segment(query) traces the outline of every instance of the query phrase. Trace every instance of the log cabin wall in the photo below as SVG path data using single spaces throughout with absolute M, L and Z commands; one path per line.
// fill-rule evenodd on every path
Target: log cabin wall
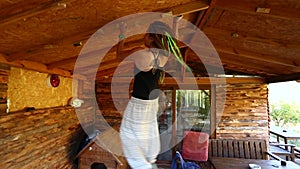
M 268 139 L 268 123 L 269 119 L 268 104 L 268 93 L 267 84 L 229 84 L 225 86 L 217 86 L 216 99 L 217 97 L 216 103 L 217 107 L 216 108 L 217 119 L 216 138 L 230 138 L 257 139 Z M 223 112 L 218 102 L 218 100 L 222 99 L 226 97 L 225 105 Z M 220 95 L 220 91 L 225 89 L 226 86 L 226 95 Z
M 87 135 L 90 135 L 94 133 L 97 129 L 95 125 L 97 119 L 96 118 L 95 113 L 96 109 L 95 108 L 97 104 L 96 102 L 95 95 L 95 84 L 90 81 L 83 80 L 79 80 L 78 83 L 78 98 L 84 101 L 84 102 L 81 107 L 76 109 L 76 113 L 82 127 Z
M 234 138 L 238 139 L 245 138 L 268 139 L 269 112 L 268 105 L 268 93 L 267 84 L 229 84 L 225 86 L 218 86 L 216 93 L 216 113 L 217 117 L 216 138 Z M 116 129 L 120 126 L 122 117 L 121 115 L 125 109 L 128 102 L 128 91 L 120 90 L 119 93 L 120 98 L 114 98 L 115 103 L 113 103 L 111 93 L 110 83 L 97 83 L 97 100 L 101 112 L 97 112 L 98 122 L 97 128 L 102 129 L 108 124 Z M 223 99 L 226 98 L 224 108 L 219 104 L 218 100 Z M 116 106 L 120 108 L 117 111 Z M 227 92 L 220 92 L 225 90 Z
M 77 154 L 80 143 L 84 136 L 84 134 L 77 117 L 75 109 L 73 107 L 65 105 L 66 106 L 51 107 L 27 110 L 21 109 L 23 110 L 6 113 L 5 104 L 6 106 L 7 87 L 10 71 L 10 67 L 4 65 L 0 65 L 1 95 L 0 130 L 0 154 L 1 158 L 0 163 L 1 168 L 9 169 L 22 168 L 73 168 L 77 165 L 74 158 Z M 33 99 L 27 95 L 23 95 L 19 92 L 19 97 L 24 97 L 24 99 Z M 40 98 L 45 97 L 42 92 L 36 97 Z M 65 102 L 65 99 L 59 99 L 60 103 Z M 66 88 L 71 89 L 71 86 L 65 86 Z M 42 82 L 36 82 L 39 83 L 43 83 L 46 81 L 42 80 Z
M 10 66 L 4 64 L 0 64 L 0 115 L 5 114 L 7 110 L 7 94 L 8 84 L 7 86 L 8 82 L 8 78 L 10 71 Z
M 113 85 L 117 85 L 119 86 L 119 90 L 115 90 L 117 98 L 112 98 L 111 89 L 111 84 L 109 83 L 103 83 L 97 82 L 96 85 L 96 90 L 97 102 L 99 107 L 99 111 L 96 112 L 96 116 L 97 122 L 96 127 L 101 131 L 105 130 L 108 127 L 107 124 L 112 127 L 118 130 L 120 126 L 122 118 L 122 115 L 126 107 L 130 97 L 129 92 L 132 88 L 132 84 L 130 85 L 128 90 L 122 90 L 124 84 L 120 83 L 116 83 Z
M 77 119 L 75 111 L 72 107 L 59 107 L 55 108 L 41 109 L 28 112 L 22 111 L 1 116 L 0 130 L 1 134 L 0 138 L 1 142 L 0 146 L 1 152 L 1 157 L 0 164 L 1 168 L 11 169 L 20 168 L 74 168 L 74 158 L 77 152 L 77 148 L 80 140 L 78 138 L 81 131 L 79 123 Z

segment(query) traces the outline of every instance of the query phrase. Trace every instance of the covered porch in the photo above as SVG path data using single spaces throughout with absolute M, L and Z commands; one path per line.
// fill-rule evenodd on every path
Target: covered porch
M 180 50 L 185 62 L 192 68 L 191 72 L 184 70 L 176 60 L 171 58 L 165 69 L 167 73 L 164 83 L 160 84 L 161 93 L 158 120 L 161 135 L 162 151 L 158 158 L 159 167 L 168 168 L 176 150 L 181 152 L 185 131 L 203 132 L 209 134 L 209 143 L 214 140 L 258 140 L 265 143 L 263 151 L 268 153 L 270 138 L 270 112 L 268 84 L 289 81 L 300 81 L 300 13 L 298 0 L 275 0 L 271 1 L 247 0 L 242 2 L 234 0 L 155 0 L 151 1 L 143 0 L 138 2 L 130 0 L 119 1 L 79 0 L 5 0 L 0 2 L 0 134 L 0 143 L 1 155 L 0 166 L 6 169 L 25 168 L 58 168 L 69 169 L 73 168 L 88 169 L 96 165 L 111 169 L 129 168 L 122 154 L 118 134 L 124 110 L 132 94 L 133 63 L 127 56 L 117 57 L 116 52 L 120 37 L 125 39 L 124 48 L 127 52 L 136 47 L 145 47 L 143 40 L 148 25 L 154 20 L 164 21 L 176 32 Z M 263 160 L 276 159 L 275 165 L 264 161 L 260 164 L 277 167 L 287 168 L 295 164 L 289 160 L 284 167 L 280 162 L 287 159 L 268 156 Z M 204 161 L 200 166 L 220 168 L 219 164 L 229 159 L 219 160 L 208 154 L 210 160 Z M 127 25 L 127 33 L 120 35 L 120 25 L 124 21 Z M 250 160 L 242 162 L 230 159 L 237 164 L 254 163 Z M 231 150 L 221 146 L 221 150 L 230 154 Z M 98 137 L 103 139 L 95 145 Z

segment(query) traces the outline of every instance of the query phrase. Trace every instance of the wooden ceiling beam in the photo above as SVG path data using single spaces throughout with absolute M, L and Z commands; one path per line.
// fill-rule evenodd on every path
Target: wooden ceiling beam
M 52 69 L 60 67 L 67 64 L 76 62 L 77 56 L 69 58 L 62 60 L 61 60 L 54 62 L 51 63 L 46 65 L 48 69 Z
M 123 63 L 120 68 L 119 66 L 118 69 L 120 71 L 124 70 L 125 71 L 123 72 L 114 72 L 116 71 L 116 67 L 111 68 L 103 70 L 99 70 L 97 73 L 96 77 L 97 79 L 100 78 L 109 78 L 113 77 L 115 73 L 116 73 L 116 76 L 121 75 L 119 74 L 123 73 L 122 76 L 124 76 L 128 77 L 133 76 L 133 64 L 128 62 L 129 63 Z M 130 72 L 129 74 L 125 73 L 124 75 L 124 72 L 129 72 Z
M 278 74 L 271 68 L 273 67 L 272 64 L 267 64 L 257 61 L 250 59 L 251 60 L 244 59 L 244 58 L 237 55 L 231 54 L 233 53 L 229 53 L 222 51 L 218 51 L 220 58 L 223 64 L 226 69 L 231 69 L 237 71 L 237 70 L 243 72 L 254 75 L 264 75 L 273 76 Z M 270 70 L 273 70 L 273 72 L 270 72 Z
M 229 50 L 225 49 L 217 48 L 217 51 L 220 53 L 224 53 L 232 55 L 236 57 L 246 58 L 247 59 L 255 60 L 263 64 L 271 64 L 275 65 L 284 66 L 285 68 L 289 68 L 295 71 L 300 71 L 300 66 L 296 65 L 295 64 L 293 61 L 286 59 L 282 59 L 277 57 L 265 55 L 248 52 L 241 50 L 237 49 Z
M 95 59 L 98 59 L 99 57 L 99 53 L 102 53 L 108 50 L 110 51 L 105 55 L 109 55 L 116 52 L 116 46 L 112 47 L 108 47 L 100 49 L 97 49 L 89 51 L 85 51 L 85 53 L 81 53 L 80 55 L 75 56 L 65 59 L 54 62 L 47 64 L 48 68 L 51 69 L 55 67 L 59 67 L 70 63 L 76 62 L 79 56 L 83 59 L 87 61 L 87 62 L 91 61 L 92 64 L 89 64 L 85 66 L 83 65 L 78 65 L 77 68 L 79 68 L 79 69 L 95 65 L 95 64 L 97 65 L 100 63 L 95 63 Z M 130 50 L 135 47 L 142 46 L 143 44 L 143 40 L 139 39 L 138 40 L 130 41 L 125 43 L 124 46 L 124 53 L 129 53 Z M 116 60 L 125 59 L 123 58 L 119 58 Z M 112 60 L 116 59 L 116 57 L 115 56 Z
M 170 85 L 192 85 L 196 83 L 196 84 L 201 85 L 222 84 L 266 84 L 265 79 L 261 78 L 252 78 L 242 77 L 244 78 L 236 77 L 229 78 L 213 77 L 199 77 L 193 78 L 189 77 L 185 77 L 185 81 L 183 83 L 181 78 L 178 78 L 180 79 L 174 78 L 166 77 L 164 81 L 164 84 L 165 86 Z M 132 79 L 132 77 L 119 77 L 114 80 L 114 82 L 130 82 Z M 100 78 L 96 80 L 101 83 L 111 83 L 112 79 L 110 78 Z
M 73 44 L 78 41 L 83 43 L 84 44 L 89 37 L 96 31 L 96 28 L 93 32 L 92 30 L 90 31 L 82 32 L 75 35 L 71 35 L 63 39 L 58 39 L 55 41 L 47 43 L 49 44 L 53 44 L 55 46 L 59 46 L 57 45 L 64 46 L 72 46 L 73 48 Z M 34 54 L 38 53 L 44 50 L 45 50 L 45 45 L 43 44 L 35 46 L 31 48 L 30 47 L 30 51 L 27 51 L 17 52 L 9 55 L 7 59 L 9 60 L 7 61 L 13 61 L 18 60 L 21 58 L 27 60 L 25 59 L 30 59 L 30 56 Z M 46 49 L 49 50 L 58 50 L 57 47 L 52 48 L 54 49 Z
M 138 47 L 143 47 L 144 44 L 143 39 L 139 39 L 134 41 L 125 42 L 124 46 L 124 50 L 122 53 L 125 55 L 117 58 L 116 55 L 116 46 L 113 47 L 107 55 L 114 55 L 115 57 L 112 57 L 112 58 L 105 61 L 101 60 L 103 61 L 100 63 L 95 62 L 95 59 L 98 59 L 97 55 L 96 57 L 95 55 L 104 51 L 108 49 L 108 48 L 91 51 L 85 54 L 80 55 L 80 57 L 82 57 L 86 59 L 87 61 L 90 60 L 92 64 L 83 65 L 79 65 L 76 67 L 78 72 L 83 72 L 83 74 L 89 70 L 89 67 L 92 67 L 99 66 L 99 64 L 107 65 L 115 62 L 119 63 L 127 57 L 131 53 L 133 48 Z M 69 59 L 63 60 L 53 63 L 49 64 L 50 67 L 56 67 L 55 64 L 62 66 L 64 62 L 65 63 L 68 63 L 68 61 L 72 61 L 74 62 L 77 58 L 78 56 Z M 178 47 L 180 48 L 184 48 L 187 46 L 183 43 L 179 43 Z M 62 63 L 61 65 L 59 62 L 63 62 Z M 71 59 L 73 58 L 74 60 Z
M 178 16 L 187 14 L 200 11 L 203 10 L 205 10 L 209 8 L 209 4 L 208 0 L 196 0 L 198 1 L 189 2 L 191 3 L 184 4 L 170 8 L 170 12 L 171 11 L 173 15 Z
M 285 82 L 289 81 L 300 80 L 300 73 L 293 73 L 295 74 L 283 75 L 282 75 L 271 77 L 266 78 L 266 83 L 272 83 Z
M 210 0 L 209 5 L 208 3 L 208 8 L 205 8 L 205 11 L 203 11 L 199 13 L 195 23 L 197 27 L 201 30 L 201 29 L 207 21 L 207 20 L 209 17 L 216 1 L 217 0 Z M 187 48 L 184 53 L 184 58 L 186 62 L 188 60 L 188 56 L 187 55 L 189 50 Z M 185 75 L 185 69 L 182 68 L 182 72 L 183 72 L 181 79 L 185 81 L 186 78 L 184 77 Z M 194 36 L 192 36 L 190 40 L 190 42 L 192 42 L 194 38 Z
M 200 14 L 197 19 L 196 24 L 197 24 L 199 25 L 195 25 L 201 30 L 207 22 L 208 19 L 211 14 L 217 0 L 211 0 L 209 4 L 209 8 L 206 10 L 204 14 Z
M 63 69 L 54 68 L 50 70 L 48 69 L 46 65 L 40 63 L 29 61 L 23 60 L 12 62 L 7 61 L 6 58 L 8 56 L 4 56 L 6 55 L 0 53 L 0 63 L 2 63 L 15 67 L 22 68 L 39 72 L 53 74 L 57 74 L 62 76 L 71 78 L 72 76 L 70 72 L 69 71 L 61 70 Z M 81 77 L 82 78 L 81 76 L 77 76 L 77 78 Z

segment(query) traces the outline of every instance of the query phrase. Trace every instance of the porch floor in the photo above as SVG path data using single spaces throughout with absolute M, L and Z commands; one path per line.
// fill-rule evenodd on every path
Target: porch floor
M 171 167 L 171 161 L 157 161 L 157 165 L 159 169 L 170 169 Z M 197 162 L 197 163 L 200 167 L 202 169 L 210 169 L 210 167 L 209 162 Z

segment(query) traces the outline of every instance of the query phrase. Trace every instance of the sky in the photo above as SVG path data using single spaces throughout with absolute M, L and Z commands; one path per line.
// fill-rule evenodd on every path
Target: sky
M 272 103 L 276 103 L 280 101 L 289 102 L 294 102 L 300 105 L 300 82 L 292 81 L 288 82 L 272 83 L 268 85 L 269 91 L 269 100 L 270 104 Z

